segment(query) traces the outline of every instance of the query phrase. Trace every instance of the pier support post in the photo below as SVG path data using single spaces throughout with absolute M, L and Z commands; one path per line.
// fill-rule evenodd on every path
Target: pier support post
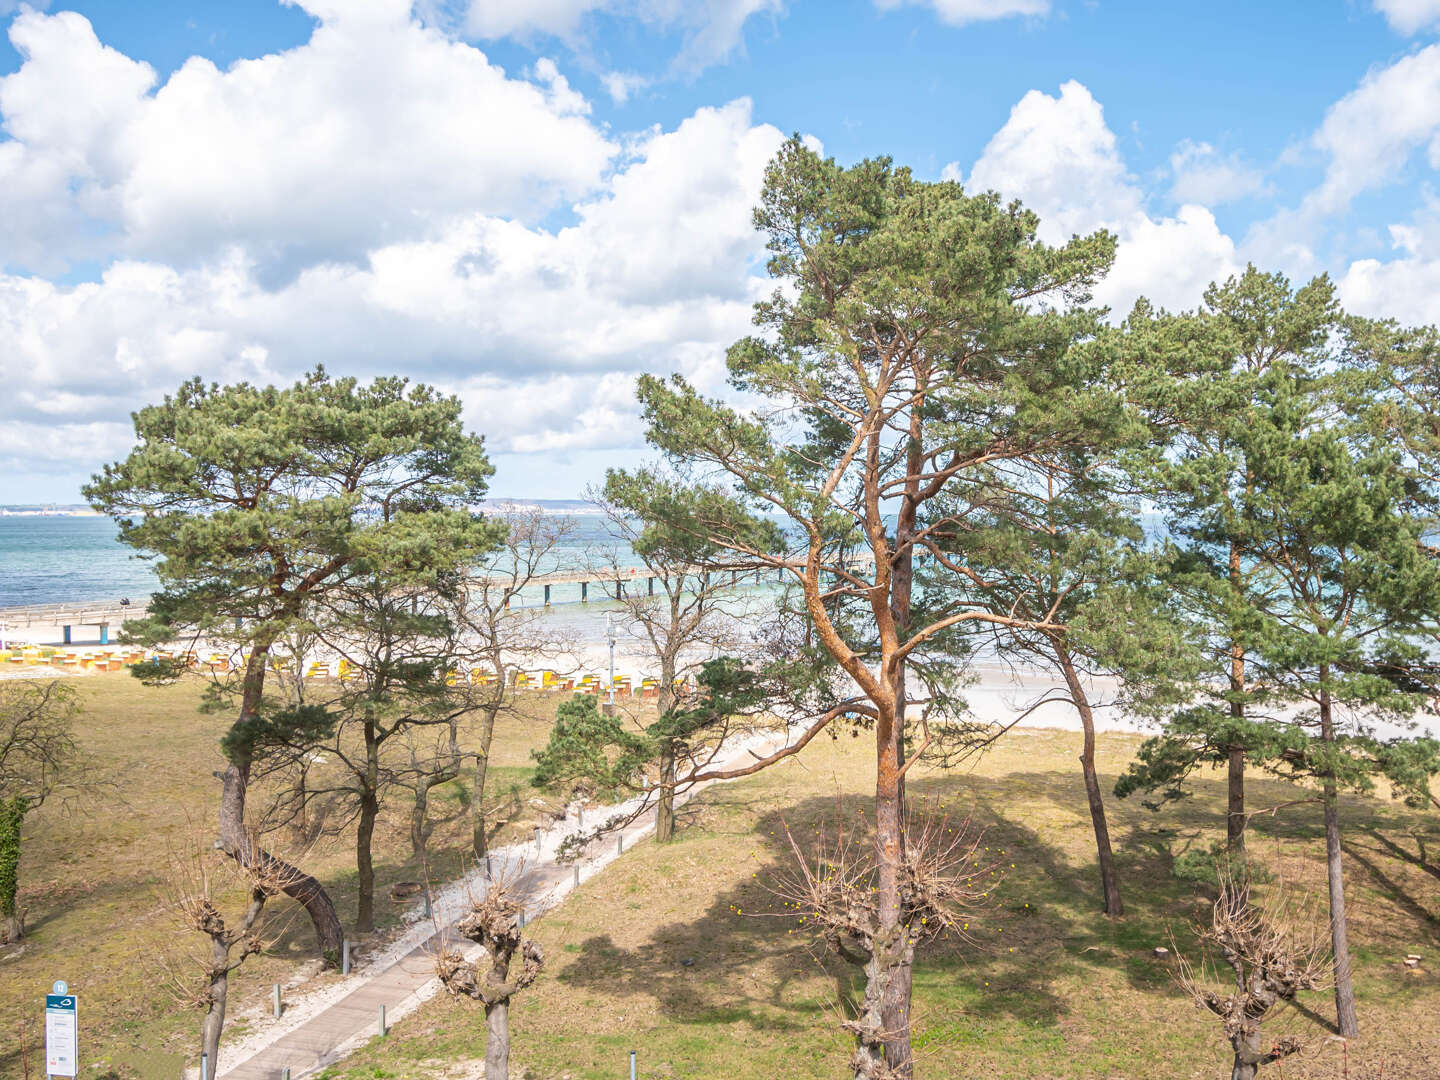
M 583 581 L 580 583 L 581 589 L 581 602 L 584 603 L 588 602 L 588 582 Z
M 544 606 L 549 607 L 551 604 L 551 584 L 544 584 L 544 598 L 543 600 Z
M 63 644 L 72 644 L 71 626 L 67 625 L 62 627 L 63 637 Z
M 648 578 L 648 595 L 652 597 L 654 596 L 655 582 L 655 578 L 652 576 Z
M 99 625 L 99 641 L 102 646 L 108 644 L 108 624 L 103 623 Z

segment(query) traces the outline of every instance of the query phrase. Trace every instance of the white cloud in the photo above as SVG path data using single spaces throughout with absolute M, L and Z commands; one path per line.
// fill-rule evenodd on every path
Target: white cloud
M 113 431 L 124 411 L 156 398 L 193 373 L 222 380 L 285 381 L 317 362 L 347 373 L 403 372 L 463 393 L 469 419 L 499 453 L 634 447 L 642 441 L 633 399 L 634 376 L 641 370 L 682 370 L 717 389 L 723 348 L 749 330 L 750 305 L 764 285 L 750 275 L 763 249 L 749 221 L 765 165 L 783 139 L 778 129 L 753 125 L 749 101 L 718 108 L 700 110 L 671 131 L 649 130 L 628 148 L 620 170 L 574 207 L 577 223 L 554 232 L 482 211 L 453 215 L 426 236 L 375 246 L 359 264 L 327 261 L 308 266 L 280 288 L 265 288 L 255 256 L 237 243 L 194 266 L 176 267 L 152 260 L 120 259 L 98 281 L 66 287 L 32 276 L 0 275 L 0 355 L 5 358 L 8 394 L 0 403 L 0 425 L 74 433 L 76 446 L 91 447 L 86 431 Z M 119 452 L 122 436 L 90 465 Z
M 1140 208 L 1141 194 L 1131 180 L 1117 149 L 1115 134 L 1107 127 L 1101 107 L 1085 86 L 1073 80 L 1062 84 L 1058 98 L 1032 89 L 1014 106 L 1004 126 L 993 136 L 972 169 L 967 186 L 972 191 L 995 189 L 1007 197 L 1020 198 L 1041 216 L 1041 238 L 1054 244 L 1132 215 Z
M 9 31 L 26 62 L 0 83 L 0 111 L 11 140 L 0 144 L 0 239 L 12 265 L 35 266 L 43 253 L 62 255 L 94 256 L 102 250 L 193 264 L 226 244 L 241 243 L 254 257 L 293 269 L 321 259 L 358 259 L 378 244 L 427 233 L 455 213 L 542 214 L 559 198 L 579 197 L 600 183 L 619 147 L 586 119 L 588 105 L 548 60 L 535 65 L 540 84 L 509 78 L 480 52 L 410 20 L 405 0 L 367 3 L 307 0 L 307 9 L 323 20 L 306 45 L 221 69 L 194 56 L 154 92 L 155 72 L 101 44 L 81 15 L 21 13 Z
M 1407 34 L 1412 34 L 1440 23 L 1440 0 L 1374 0 L 1374 8 L 1383 15 L 1393 28 Z
M 1182 205 L 1174 217 L 1152 218 L 1145 209 L 1144 195 L 1126 168 L 1114 134 L 1105 121 L 1102 108 L 1084 85 L 1070 80 L 1055 97 L 1037 90 L 1028 92 L 1012 110 L 1007 122 L 992 138 L 972 170 L 966 187 L 973 192 L 992 188 L 1008 198 L 1018 198 L 1040 216 L 1039 238 L 1053 244 L 1103 228 L 1117 234 L 1119 245 L 1114 267 L 1095 297 L 1123 316 L 1140 294 L 1170 309 L 1196 305 L 1205 285 L 1237 270 L 1234 241 L 1220 231 L 1212 213 L 1202 205 Z M 958 179 L 959 166 L 947 166 L 942 175 Z
M 1310 215 L 1333 214 L 1346 208 L 1355 196 L 1368 189 L 1393 182 L 1417 148 L 1425 147 L 1431 168 L 1440 167 L 1440 45 L 1431 45 L 1387 67 L 1370 72 L 1355 90 L 1330 107 L 1312 142 L 1330 157 L 1322 184 L 1307 196 L 1301 212 Z
M 465 32 L 481 40 L 512 36 L 522 38 L 549 35 L 573 41 L 580 38 L 585 16 L 606 15 L 633 19 L 661 33 L 679 32 L 684 40 L 671 68 L 684 73 L 693 73 L 724 60 L 742 46 L 744 26 L 752 16 L 765 13 L 778 14 L 784 10 L 784 0 L 471 0 L 464 21 Z
M 972 22 L 1000 19 L 1017 16 L 1044 16 L 1050 11 L 1050 0 L 874 0 L 875 6 L 882 11 L 892 10 L 901 6 L 927 6 L 933 8 L 938 18 L 943 22 L 957 26 Z
M 1170 195 L 1176 203 L 1201 203 L 1211 206 L 1268 193 L 1270 189 L 1261 171 L 1247 164 L 1236 154 L 1222 155 L 1209 143 L 1183 140 L 1171 156 L 1169 163 L 1173 178 Z
M 637 92 L 647 87 L 651 82 L 650 78 L 634 73 L 610 72 L 602 75 L 601 80 L 607 92 L 615 103 L 623 105 Z

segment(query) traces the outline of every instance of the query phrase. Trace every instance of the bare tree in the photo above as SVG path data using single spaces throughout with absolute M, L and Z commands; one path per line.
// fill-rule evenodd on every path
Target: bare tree
M 266 857 L 257 849 L 261 830 L 248 830 L 256 838 L 257 850 L 246 860 L 233 861 L 194 842 L 170 858 L 167 905 L 181 929 L 202 935 L 207 944 L 197 948 L 188 948 L 160 957 L 171 992 L 180 1003 L 202 1010 L 201 1051 L 210 1062 L 210 1076 L 218 1074 L 220 1041 L 225 1023 L 230 976 L 250 957 L 267 948 L 262 917 L 268 900 L 292 885 L 291 876 L 300 872 L 279 857 Z M 238 884 L 243 900 L 227 909 L 227 902 Z
M 1301 1042 L 1290 1036 L 1265 1044 L 1260 1026 L 1274 1010 L 1292 1001 L 1301 990 L 1323 990 L 1331 985 L 1331 965 L 1326 928 L 1311 917 L 1307 907 L 1291 903 L 1282 890 L 1267 904 L 1253 904 L 1248 876 L 1237 880 L 1222 872 L 1220 893 L 1213 905 L 1210 924 L 1195 927 L 1201 948 L 1217 949 L 1233 973 L 1234 987 L 1227 993 L 1216 992 L 1203 964 L 1198 970 L 1177 953 L 1177 982 L 1199 1008 L 1207 1009 L 1222 1021 L 1224 1033 L 1233 1048 L 1232 1080 L 1253 1080 L 1260 1066 L 1275 1062 L 1301 1049 Z
M 611 470 L 603 489 L 588 494 L 606 515 L 609 533 L 618 544 L 591 554 L 591 565 L 603 578 L 608 597 L 621 606 L 625 631 L 642 643 L 657 664 L 658 682 L 655 704 L 657 716 L 663 719 L 677 706 L 676 682 L 699 670 L 704 663 L 721 655 L 747 652 L 750 644 L 739 620 L 744 603 L 730 574 L 711 574 L 696 563 L 710 552 L 710 546 L 653 515 L 667 482 L 649 473 L 632 474 Z M 658 759 L 655 840 L 663 844 L 673 839 L 675 827 L 674 803 L 677 759 L 687 751 L 682 733 L 663 724 L 654 732 Z M 623 558 L 626 549 L 642 563 L 639 575 Z
M 974 942 L 970 926 L 985 914 L 988 898 L 999 880 L 998 865 L 979 851 L 982 837 L 969 820 L 957 821 L 913 801 L 907 812 L 907 843 L 901 875 L 899 920 L 892 925 L 882 917 L 877 883 L 879 868 L 872 826 L 867 821 L 850 831 L 842 823 L 811 852 L 806 852 L 787 826 L 785 832 L 795 863 L 778 874 L 769 887 L 783 907 L 780 917 L 797 921 L 796 929 L 814 934 L 833 955 L 864 971 L 864 999 L 841 1025 L 856 1038 L 856 1048 L 849 1064 L 855 1080 L 895 1080 L 903 1074 L 885 1061 L 884 1047 L 898 1035 L 885 1024 L 884 1005 L 892 973 L 912 964 L 916 948 L 944 936 Z
M 57 681 L 17 680 L 0 683 L 0 919 L 0 943 L 16 942 L 24 936 L 24 911 L 18 907 L 18 874 L 24 818 L 68 784 L 82 757 L 73 735 L 74 719 L 80 708 L 74 689 Z
M 486 1015 L 487 1037 L 484 1080 L 507 1080 L 510 1046 L 509 1008 L 512 997 L 535 982 L 545 962 L 540 944 L 522 934 L 523 907 L 513 898 L 515 876 L 498 876 L 491 881 L 483 899 L 471 901 L 471 911 L 456 924 L 460 934 L 484 948 L 482 957 L 470 963 L 455 951 L 443 948 L 436 960 L 436 970 L 446 990 L 454 997 L 466 996 L 481 1001 Z M 519 970 L 513 970 L 518 953 Z
M 502 518 L 507 527 L 506 542 L 469 573 L 462 585 L 455 617 L 464 634 L 471 663 L 472 701 L 476 762 L 471 800 L 473 852 L 483 858 L 489 844 L 485 794 L 497 718 L 515 709 L 514 673 L 542 662 L 557 663 L 574 653 L 573 643 L 546 621 L 544 607 L 522 606 L 522 591 L 535 588 L 541 575 L 559 568 L 556 551 L 574 534 L 572 521 L 535 512 L 515 512 Z

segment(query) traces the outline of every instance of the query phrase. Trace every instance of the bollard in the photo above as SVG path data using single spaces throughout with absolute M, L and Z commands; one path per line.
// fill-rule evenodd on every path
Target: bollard
M 424 917 L 429 919 L 432 915 L 432 910 L 431 897 L 427 886 L 427 888 L 424 899 Z
M 349 975 L 351 968 L 350 942 L 348 938 L 342 939 L 342 954 L 341 975 Z
M 281 1080 L 291 1080 L 291 1071 L 289 1067 L 285 1067 L 282 1071 L 281 1076 Z
M 209 1066 L 207 1054 L 202 1053 L 200 1061 L 200 1080 L 209 1080 Z
M 380 1037 L 385 1037 L 387 1033 L 385 1014 L 385 1007 L 382 1003 L 378 1009 L 378 1033 Z
M 541 849 L 543 844 L 542 837 L 542 828 L 537 826 L 534 830 L 534 838 L 537 851 Z
M 583 830 L 583 804 L 577 808 L 577 827 Z
M 278 983 L 273 985 L 273 1012 L 274 1018 L 279 1019 L 282 1015 L 283 1006 L 281 995 L 281 987 Z
M 637 1080 L 637 1065 L 636 1061 L 637 1055 L 637 1050 L 629 1050 L 630 1076 L 630 1080 Z
M 523 929 L 526 924 L 526 913 L 523 908 L 519 911 L 518 918 L 518 928 Z
M 487 851 L 485 859 L 486 873 L 486 878 L 490 879 L 492 876 L 491 857 Z
M 577 862 L 573 868 L 573 877 L 574 887 L 578 888 L 580 884 L 580 868 Z
M 617 854 L 623 854 L 624 849 L 623 842 L 624 841 L 623 832 L 617 834 Z

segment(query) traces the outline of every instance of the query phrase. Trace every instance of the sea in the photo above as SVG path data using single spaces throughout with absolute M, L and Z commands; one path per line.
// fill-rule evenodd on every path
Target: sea
M 0 513 L 0 608 L 47 604 L 113 604 L 125 597 L 140 604 L 159 587 L 150 562 L 119 541 L 117 525 L 110 518 L 98 515 Z M 578 569 L 587 565 L 615 565 L 626 571 L 641 565 L 628 546 L 610 534 L 603 514 L 552 514 L 550 521 L 565 528 L 566 534 L 545 559 L 544 571 Z M 580 585 L 563 584 L 552 587 L 552 603 L 579 601 Z M 534 597 L 522 596 L 522 603 L 543 603 L 542 591 L 536 588 Z M 587 599 L 603 599 L 593 585 Z

